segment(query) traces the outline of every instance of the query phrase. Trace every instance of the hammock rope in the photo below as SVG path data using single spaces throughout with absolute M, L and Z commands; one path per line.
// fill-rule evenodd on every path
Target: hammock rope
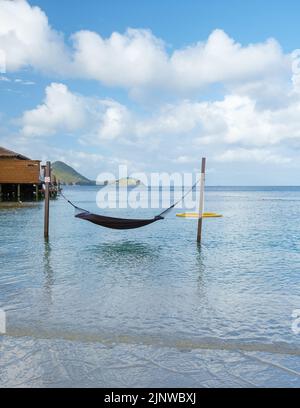
M 176 207 L 180 202 L 184 201 L 187 196 L 196 188 L 200 181 L 199 179 L 179 200 L 170 206 L 170 207 L 151 219 L 131 219 L 117 218 L 94 214 L 90 212 L 75 205 L 75 204 L 65 197 L 61 190 L 60 195 L 78 212 L 74 217 L 85 220 L 97 225 L 107 228 L 113 229 L 124 230 L 135 229 L 140 228 L 161 220 L 164 220 L 166 215 Z

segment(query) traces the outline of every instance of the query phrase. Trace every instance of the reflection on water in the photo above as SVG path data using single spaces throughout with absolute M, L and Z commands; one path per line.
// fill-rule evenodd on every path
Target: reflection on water
M 197 272 L 198 272 L 197 285 L 199 296 L 203 298 L 205 295 L 205 278 L 204 280 L 206 267 L 205 266 L 205 256 L 202 250 L 202 249 L 201 245 L 197 244 L 197 251 L 196 260 L 198 265 Z
M 291 331 L 291 312 L 300 307 L 299 289 L 299 226 L 293 221 L 300 217 L 300 208 L 293 202 L 300 199 L 300 190 L 217 190 L 207 192 L 206 210 L 223 213 L 224 219 L 205 220 L 202 247 L 196 245 L 197 220 L 177 219 L 174 212 L 164 221 L 136 231 L 111 231 L 75 219 L 71 208 L 61 199 L 51 203 L 50 242 L 43 242 L 43 206 L 0 212 L 0 308 L 7 310 L 8 335 L 0 339 L 0 386 L 18 385 L 35 386 L 159 386 L 245 386 L 250 385 L 299 386 L 299 362 L 300 338 Z M 72 188 L 67 192 L 70 199 L 79 204 L 86 202 L 90 210 L 97 211 L 95 202 L 96 188 Z M 151 210 L 136 210 L 133 216 L 142 218 L 153 216 Z M 132 216 L 132 210 L 117 210 L 116 216 Z
M 45 299 L 50 304 L 52 304 L 52 288 L 55 283 L 54 275 L 55 276 L 54 270 L 51 263 L 51 245 L 49 241 L 45 241 L 44 244 L 44 254 L 43 258 L 44 266 L 44 273 L 45 281 L 44 279 Z
M 130 241 L 123 242 L 102 243 L 87 249 L 92 252 L 94 256 L 105 257 L 109 257 L 110 261 L 118 261 L 126 259 L 132 260 L 134 258 L 142 259 L 156 256 L 157 252 L 159 251 L 159 247 L 144 243 L 140 242 Z

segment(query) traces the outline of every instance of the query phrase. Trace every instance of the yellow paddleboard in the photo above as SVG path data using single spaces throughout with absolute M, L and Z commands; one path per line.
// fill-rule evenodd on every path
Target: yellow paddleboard
M 179 213 L 175 215 L 178 217 L 185 218 L 199 218 L 199 214 L 197 213 Z M 219 218 L 223 217 L 222 215 L 214 213 L 204 213 L 203 216 L 203 218 Z

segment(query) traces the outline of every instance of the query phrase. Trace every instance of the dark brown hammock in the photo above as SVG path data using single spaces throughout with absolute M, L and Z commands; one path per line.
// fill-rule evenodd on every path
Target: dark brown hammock
M 72 206 L 76 209 L 76 213 L 75 217 L 92 223 L 103 227 L 112 229 L 121 230 L 127 230 L 140 228 L 154 223 L 161 220 L 164 220 L 166 215 L 177 205 L 196 187 L 199 182 L 199 180 L 182 198 L 160 214 L 150 219 L 131 219 L 117 218 L 100 215 L 91 213 L 84 209 L 78 207 L 65 197 L 63 193 L 60 191 L 61 196 Z
M 83 212 L 74 216 L 77 218 L 88 221 L 94 224 L 107 228 L 121 230 L 137 229 L 151 224 L 157 221 L 165 219 L 161 216 L 157 216 L 151 219 L 127 219 L 110 217 L 89 213 L 91 212 Z

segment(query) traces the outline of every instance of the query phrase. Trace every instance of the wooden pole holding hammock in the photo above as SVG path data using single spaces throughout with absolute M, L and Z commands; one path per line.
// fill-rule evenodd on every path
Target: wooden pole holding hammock
M 206 162 L 206 158 L 202 158 L 201 176 L 200 193 L 199 213 L 198 225 L 197 238 L 197 243 L 201 245 L 202 237 L 203 215 L 204 209 L 204 198 L 205 182 Z
M 49 186 L 50 188 L 51 178 L 51 164 L 49 161 L 46 163 L 45 170 L 45 175 L 44 180 L 45 178 L 45 203 L 44 222 L 44 237 L 47 241 L 48 240 L 49 236 L 49 209 L 50 191 Z

